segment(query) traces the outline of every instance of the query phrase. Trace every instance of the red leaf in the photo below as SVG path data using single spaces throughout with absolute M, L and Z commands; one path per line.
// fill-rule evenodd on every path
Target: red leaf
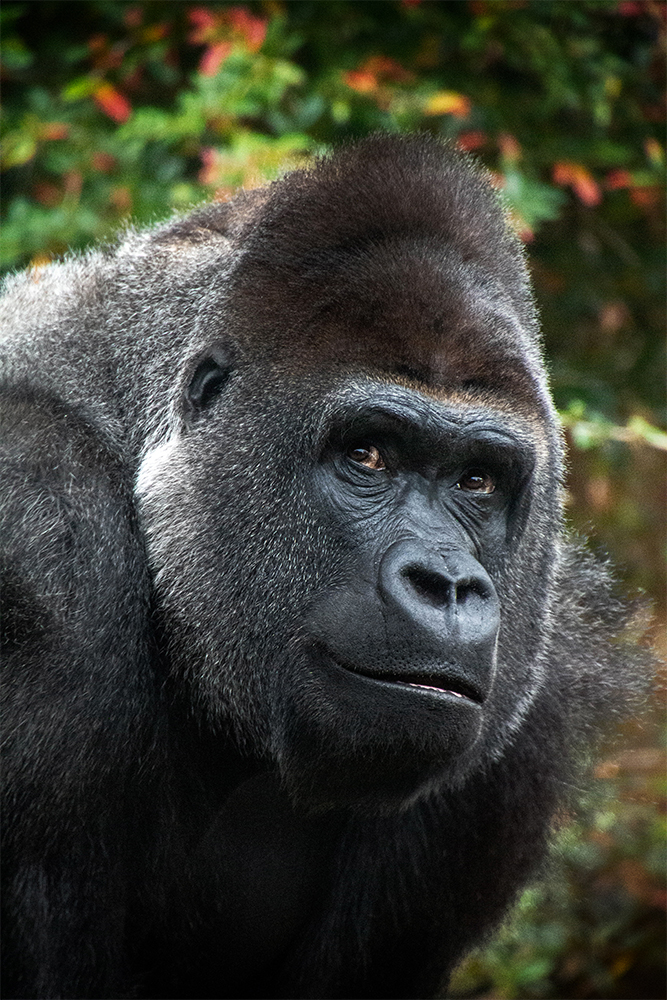
M 482 131 L 477 131 L 473 130 L 471 131 L 462 132 L 458 137 L 457 144 L 462 150 L 471 151 L 477 149 L 486 143 L 486 134 Z
M 376 76 L 372 73 L 362 70 L 355 70 L 344 74 L 344 82 L 352 89 L 361 93 L 367 93 L 373 91 L 378 84 Z
M 608 190 L 616 190 L 626 188 L 632 186 L 633 180 L 631 175 L 627 170 L 621 169 L 615 169 L 606 174 L 605 185 Z
M 218 20 L 213 12 L 203 7 L 193 7 L 188 10 L 188 19 L 193 26 L 200 29 L 212 28 L 216 26 Z
M 267 29 L 267 20 L 251 15 L 245 7 L 231 7 L 225 13 L 225 17 L 232 28 L 242 35 L 248 47 L 253 51 L 259 49 L 264 41 Z
M 218 71 L 220 67 L 232 50 L 232 42 L 218 42 L 207 47 L 201 59 L 199 66 L 199 70 L 203 76 L 214 76 Z
M 554 165 L 553 172 L 554 182 L 562 186 L 571 186 L 582 203 L 590 207 L 598 205 L 603 197 L 599 186 L 586 167 L 577 163 L 562 161 Z
M 94 96 L 95 102 L 101 110 L 111 118 L 118 123 L 122 123 L 128 119 L 132 113 L 132 109 L 131 105 L 127 99 L 109 83 L 102 83 L 98 88 Z

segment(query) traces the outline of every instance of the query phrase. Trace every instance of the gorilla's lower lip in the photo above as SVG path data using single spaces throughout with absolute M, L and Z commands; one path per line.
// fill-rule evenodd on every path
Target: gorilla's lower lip
M 458 681 L 454 682 L 450 678 L 439 680 L 434 678 L 409 680 L 403 677 L 376 675 L 363 673 L 360 675 L 377 682 L 385 683 L 394 686 L 403 686 L 435 694 L 437 696 L 449 696 L 458 700 L 479 705 L 483 703 L 484 699 L 482 695 L 471 687 Z M 359 671 L 352 671 L 359 674 Z
M 430 675 L 424 677 L 416 676 L 403 676 L 387 673 L 376 673 L 365 671 L 342 662 L 327 652 L 328 659 L 341 669 L 370 681 L 392 687 L 404 687 L 426 692 L 437 697 L 450 697 L 459 701 L 479 705 L 483 704 L 485 698 L 483 694 L 469 683 L 448 677 L 441 678 Z

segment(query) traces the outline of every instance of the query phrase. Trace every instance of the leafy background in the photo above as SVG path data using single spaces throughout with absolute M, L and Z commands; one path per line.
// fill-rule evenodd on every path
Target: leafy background
M 238 185 L 256 186 L 328 147 L 375 130 L 426 130 L 457 142 L 489 166 L 528 253 L 542 316 L 553 389 L 571 447 L 567 502 L 572 527 L 592 536 L 592 545 L 613 556 L 625 586 L 649 593 L 656 612 L 651 635 L 665 650 L 665 548 L 664 249 L 664 59 L 666 8 L 662 0 L 271 0 L 241 4 L 112 0 L 6 2 L 2 9 L 2 119 L 3 221 L 0 263 L 4 269 L 45 266 L 67 250 L 110 238 L 121 225 L 150 223 L 207 198 L 226 199 Z M 500 937 L 465 963 L 454 982 L 456 996 L 498 998 L 664 998 L 665 820 L 664 759 L 656 706 L 642 725 L 627 725 L 623 751 L 609 747 L 579 815 L 562 817 L 550 877 L 524 895 Z

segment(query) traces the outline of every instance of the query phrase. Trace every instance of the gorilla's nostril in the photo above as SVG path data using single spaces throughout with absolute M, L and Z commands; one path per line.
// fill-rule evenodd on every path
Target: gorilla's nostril
M 435 607 L 444 607 L 450 604 L 455 605 L 462 605 L 472 598 L 487 599 L 490 595 L 490 591 L 484 581 L 473 576 L 458 578 L 454 573 L 453 578 L 446 573 L 428 569 L 419 565 L 409 565 L 400 571 L 400 576 L 407 581 L 412 589 L 421 600 Z
M 461 604 L 472 597 L 478 597 L 484 599 L 490 596 L 489 589 L 481 579 L 472 579 L 457 581 L 454 587 L 456 603 Z
M 451 581 L 439 574 L 418 566 L 409 566 L 401 571 L 401 576 L 408 581 L 419 597 L 437 607 L 444 606 L 449 603 L 454 595 Z

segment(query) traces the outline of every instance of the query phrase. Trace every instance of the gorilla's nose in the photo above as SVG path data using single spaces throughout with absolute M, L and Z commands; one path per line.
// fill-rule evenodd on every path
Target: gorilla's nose
M 400 626 L 400 631 L 409 630 L 421 645 L 446 646 L 449 654 L 459 658 L 462 653 L 481 653 L 490 643 L 494 644 L 500 623 L 499 604 L 496 589 L 485 569 L 471 554 L 462 550 L 455 550 L 440 554 L 431 550 L 420 540 L 402 540 L 390 546 L 381 560 L 379 572 L 379 591 L 388 613 L 385 619 Z

